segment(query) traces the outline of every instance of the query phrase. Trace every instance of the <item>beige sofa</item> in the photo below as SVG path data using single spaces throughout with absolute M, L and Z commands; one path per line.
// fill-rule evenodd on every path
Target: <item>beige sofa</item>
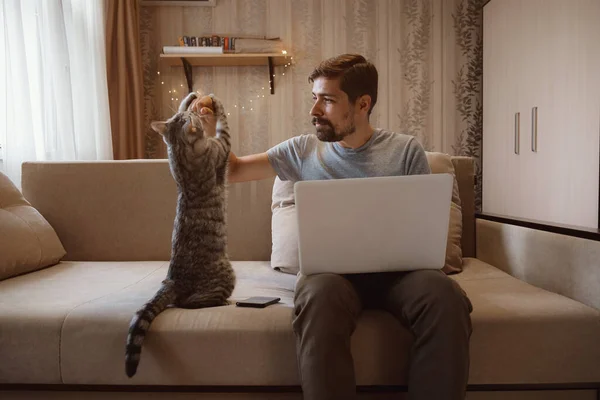
M 136 309 L 152 295 L 167 271 L 176 191 L 166 161 L 38 162 L 23 164 L 22 194 L 50 223 L 68 253 L 57 265 L 0 281 L 0 399 L 106 398 L 225 399 L 301 399 L 291 323 L 295 276 L 272 270 L 269 261 L 271 250 L 271 180 L 232 185 L 229 194 L 229 253 L 239 278 L 233 300 L 256 295 L 281 296 L 282 303 L 263 309 L 226 307 L 198 310 L 168 309 L 155 320 L 146 339 L 138 374 L 131 380 L 124 373 L 124 344 L 129 322 Z M 451 277 L 459 282 L 474 304 L 468 399 L 596 399 L 600 382 L 600 242 L 475 218 L 473 200 L 473 164 L 470 158 L 453 157 L 462 202 L 464 271 Z M 366 311 L 361 318 L 352 340 L 359 389 L 365 398 L 389 399 L 403 398 L 412 337 L 406 330 L 386 312 Z

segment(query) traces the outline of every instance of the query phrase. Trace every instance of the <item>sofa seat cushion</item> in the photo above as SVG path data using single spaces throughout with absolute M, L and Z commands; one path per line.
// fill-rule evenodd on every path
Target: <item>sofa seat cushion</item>
M 73 384 L 206 385 L 299 385 L 294 338 L 292 329 L 293 295 L 296 277 L 272 270 L 268 262 L 233 262 L 238 281 L 231 302 L 253 296 L 275 296 L 281 298 L 281 303 L 264 309 L 241 308 L 230 306 L 196 310 L 168 309 L 155 319 L 145 341 L 137 374 L 130 380 L 124 373 L 124 344 L 130 319 L 136 310 L 153 295 L 167 271 L 167 264 L 157 269 L 151 264 L 151 273 L 142 275 L 140 280 L 108 295 L 88 301 L 70 312 L 63 325 L 60 356 L 63 382 Z M 406 360 L 394 354 L 402 354 L 412 339 L 388 313 L 378 312 L 365 316 L 366 325 L 358 330 L 354 340 L 360 371 L 368 382 L 383 383 L 393 378 L 388 371 L 406 370 Z
M 294 276 L 272 270 L 269 262 L 233 262 L 239 280 L 232 301 L 258 295 L 281 297 L 282 303 L 262 309 L 238 308 L 234 305 L 200 310 L 168 309 L 155 320 L 145 341 L 138 373 L 133 379 L 127 378 L 124 371 L 124 346 L 129 322 L 134 312 L 153 295 L 167 271 L 167 262 L 63 262 L 53 267 L 0 282 L 0 353 L 8 362 L 0 363 L 0 383 L 34 383 L 170 385 L 299 385 L 292 325 Z M 473 334 L 471 342 L 471 384 L 600 382 L 600 352 L 596 343 L 600 333 L 600 312 L 564 297 L 528 285 L 477 259 L 465 258 L 463 273 L 453 276 L 467 292 L 473 304 Z M 405 384 L 412 337 L 390 314 L 380 311 L 368 311 L 362 314 L 352 341 L 358 385 Z
M 61 383 L 60 348 L 64 325 L 70 314 L 85 304 L 119 292 L 150 276 L 154 270 L 166 267 L 166 262 L 61 262 L 55 266 L 9 279 L 0 282 L 0 353 L 2 357 L 0 364 L 0 383 Z
M 471 353 L 470 375 L 469 382 L 473 384 L 556 383 L 600 382 L 600 348 L 597 344 L 600 333 L 600 311 L 568 298 L 533 286 L 477 259 L 465 257 L 463 273 L 450 277 L 456 279 L 472 301 L 474 310 L 471 315 L 473 327 L 470 347 Z

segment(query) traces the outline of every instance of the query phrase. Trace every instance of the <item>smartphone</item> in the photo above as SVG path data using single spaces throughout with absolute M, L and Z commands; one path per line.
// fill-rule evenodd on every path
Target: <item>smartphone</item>
M 271 297 L 257 296 L 255 297 L 251 297 L 247 299 L 236 302 L 236 306 L 240 307 L 244 307 L 263 308 L 268 306 L 279 302 L 281 298 L 275 297 Z

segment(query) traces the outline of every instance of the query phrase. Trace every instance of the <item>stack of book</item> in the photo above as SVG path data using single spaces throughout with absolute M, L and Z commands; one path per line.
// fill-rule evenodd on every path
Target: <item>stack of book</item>
M 208 36 L 180 36 L 178 39 L 178 46 L 163 46 L 163 54 L 212 54 L 239 53 L 241 49 L 236 50 L 236 41 L 249 39 L 256 40 L 263 40 L 267 41 L 280 40 L 277 38 L 269 38 L 262 36 L 249 36 L 219 35 L 216 34 Z

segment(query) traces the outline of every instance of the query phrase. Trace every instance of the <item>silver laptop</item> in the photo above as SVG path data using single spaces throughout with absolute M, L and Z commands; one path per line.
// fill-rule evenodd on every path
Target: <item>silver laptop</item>
M 444 266 L 450 213 L 453 178 L 450 174 L 430 174 L 426 175 L 307 181 L 297 182 L 294 187 L 298 223 L 300 272 L 305 275 L 324 273 L 344 274 L 427 269 L 440 269 Z

